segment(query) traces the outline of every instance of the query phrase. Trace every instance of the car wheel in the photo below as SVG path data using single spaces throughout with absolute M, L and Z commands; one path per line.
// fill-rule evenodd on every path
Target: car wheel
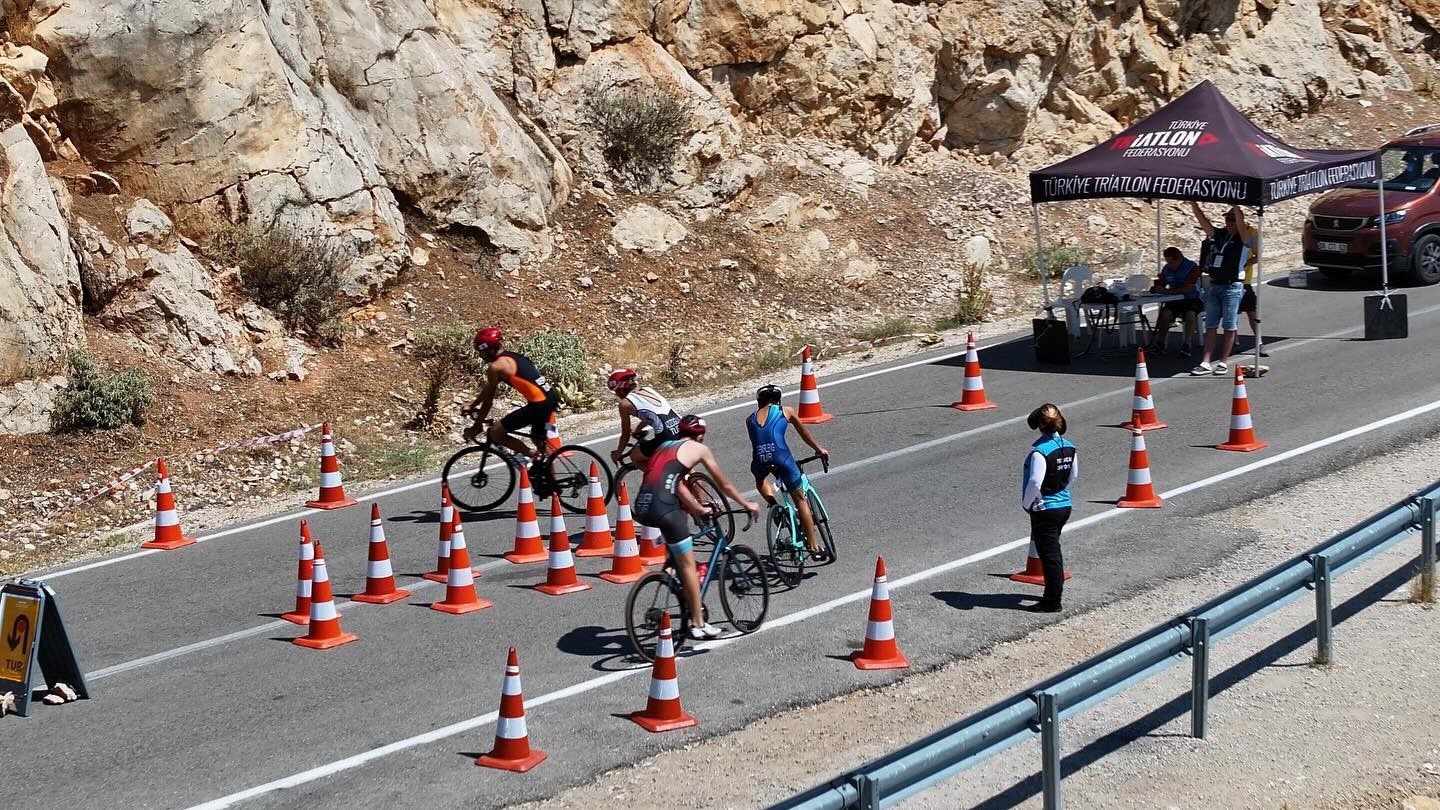
M 1412 268 L 1409 275 L 1414 283 L 1424 285 L 1433 285 L 1440 281 L 1440 235 L 1434 234 L 1428 234 L 1417 239 L 1412 246 L 1411 262 Z
M 1321 273 L 1328 279 L 1334 281 L 1343 281 L 1349 277 L 1352 272 L 1350 268 L 1319 268 Z

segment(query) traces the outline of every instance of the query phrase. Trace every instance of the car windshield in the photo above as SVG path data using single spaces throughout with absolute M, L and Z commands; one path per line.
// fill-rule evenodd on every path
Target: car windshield
M 1381 152 L 1381 173 L 1385 180 L 1384 187 L 1386 191 L 1424 193 L 1433 188 L 1440 179 L 1440 149 L 1423 147 L 1391 147 Z M 1375 182 L 1354 183 L 1351 188 L 1375 188 Z

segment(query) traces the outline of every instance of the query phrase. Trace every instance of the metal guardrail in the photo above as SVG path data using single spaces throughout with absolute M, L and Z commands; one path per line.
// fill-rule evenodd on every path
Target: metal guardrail
M 1043 802 L 1046 810 L 1061 810 L 1059 729 L 1062 721 L 1186 659 L 1192 664 L 1192 736 L 1205 737 L 1209 687 L 1208 665 L 1210 646 L 1313 590 L 1316 602 L 1317 662 L 1331 660 L 1331 579 L 1420 530 L 1422 541 L 1422 587 L 1433 594 L 1436 553 L 1435 529 L 1440 496 L 1440 481 L 1427 488 L 1209 602 L 910 745 L 842 775 L 821 786 L 771 806 L 770 810 L 877 810 L 890 807 L 1038 733 L 1042 741 Z

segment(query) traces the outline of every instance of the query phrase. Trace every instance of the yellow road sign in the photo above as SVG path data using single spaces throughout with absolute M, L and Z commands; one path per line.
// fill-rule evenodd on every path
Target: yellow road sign
M 0 597 L 0 679 L 24 683 L 28 680 L 35 639 L 39 628 L 41 601 L 36 598 L 10 592 Z

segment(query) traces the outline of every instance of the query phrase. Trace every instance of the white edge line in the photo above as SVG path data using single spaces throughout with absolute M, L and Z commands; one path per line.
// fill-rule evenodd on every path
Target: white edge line
M 194 806 L 190 810 L 218 810 L 278 790 L 292 788 L 357 767 L 384 756 L 434 742 L 480 727 L 496 720 L 499 712 L 491 712 L 385 745 L 377 748 Z M 1308 452 L 1440 409 L 1440 399 L 1426 404 L 1225 472 L 1161 493 L 1161 498 L 1172 498 L 1285 461 Z M 1026 537 L 901 577 L 889 583 L 892 589 L 908 586 L 1026 545 L 1030 539 Z M 610 673 L 525 701 L 527 707 L 539 706 L 591 691 L 646 670 L 640 667 Z M 869 597 L 872 588 L 866 588 L 781 617 L 763 627 L 755 635 L 802 621 Z M 1072 531 L 1109 519 L 1131 510 L 1114 508 L 1078 520 L 1068 526 Z M 714 649 L 730 645 L 748 636 L 736 636 L 698 645 L 696 649 Z

